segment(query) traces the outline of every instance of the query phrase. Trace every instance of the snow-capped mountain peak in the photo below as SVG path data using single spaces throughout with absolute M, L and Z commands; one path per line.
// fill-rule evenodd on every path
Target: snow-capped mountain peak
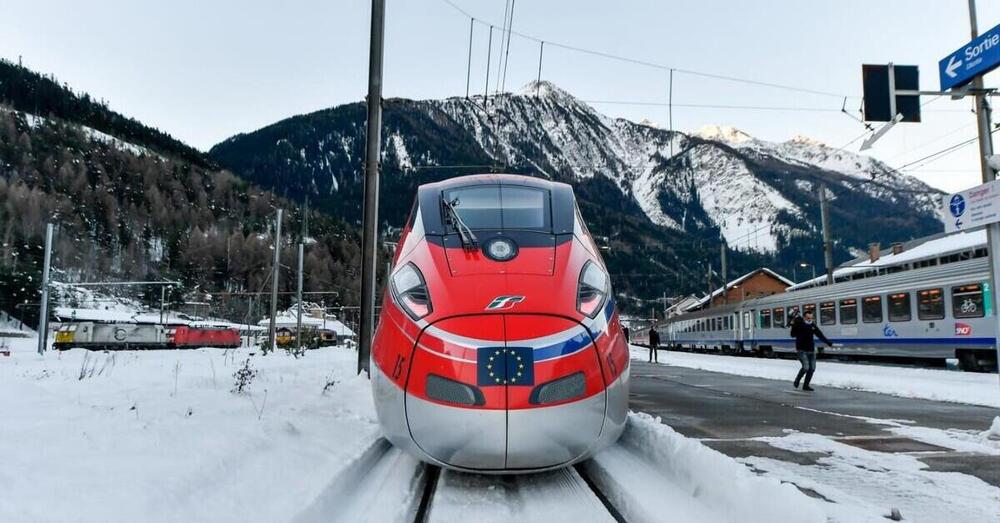
M 752 136 L 743 131 L 730 126 L 714 125 L 705 125 L 693 134 L 704 139 L 719 141 L 731 144 L 740 144 L 754 140 Z
M 811 137 L 800 134 L 795 134 L 792 138 L 788 140 L 788 143 L 795 144 L 815 146 L 824 147 L 829 147 L 825 143 Z

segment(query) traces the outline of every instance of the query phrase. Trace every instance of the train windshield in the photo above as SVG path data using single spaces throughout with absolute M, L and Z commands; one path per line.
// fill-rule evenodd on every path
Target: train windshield
M 530 187 L 498 185 L 480 185 L 447 190 L 442 195 L 443 203 L 442 207 L 447 211 L 449 207 L 454 210 L 466 227 L 475 230 L 524 230 L 551 231 L 550 191 Z M 457 227 L 453 222 L 451 227 Z

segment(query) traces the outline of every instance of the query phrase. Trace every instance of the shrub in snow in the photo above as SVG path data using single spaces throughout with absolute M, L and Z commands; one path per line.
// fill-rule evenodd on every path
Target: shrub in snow
M 236 394 L 240 394 L 244 393 L 246 389 L 257 375 L 258 371 L 251 367 L 250 358 L 247 358 L 244 363 L 243 366 L 236 370 L 233 376 L 234 378 L 234 386 L 230 391 Z

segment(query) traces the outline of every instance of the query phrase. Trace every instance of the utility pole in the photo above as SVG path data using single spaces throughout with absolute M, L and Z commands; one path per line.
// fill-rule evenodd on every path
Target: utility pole
M 368 373 L 371 348 L 374 333 L 376 282 L 376 249 L 378 212 L 380 141 L 381 122 L 384 14 L 385 0 L 372 0 L 370 40 L 369 73 L 369 87 L 367 99 L 366 159 L 365 170 L 362 251 L 362 289 L 361 327 L 359 334 L 358 373 Z
M 821 214 L 821 219 L 823 243 L 824 259 L 826 274 L 827 285 L 831 285 L 834 283 L 833 272 L 833 263 L 832 242 L 830 238 L 829 209 L 827 194 L 826 183 L 820 185 L 819 190 L 819 198 Z
M 273 263 L 272 284 L 269 325 L 268 346 L 263 349 L 264 354 L 274 350 L 276 346 L 276 331 L 275 327 L 277 310 L 277 300 L 279 284 L 280 259 L 281 241 L 281 230 L 283 210 L 278 208 L 275 223 L 275 233 Z
M 165 306 L 166 294 L 166 286 L 162 285 L 160 286 L 161 290 L 160 315 L 160 324 L 163 325 L 164 323 Z
M 304 244 L 301 240 L 298 245 L 297 287 L 296 295 L 297 305 L 296 336 L 296 349 L 300 355 L 302 351 L 302 322 L 303 308 L 302 303 L 303 281 L 303 270 Z
M 721 274 L 723 282 L 723 295 L 724 303 L 728 305 L 729 301 L 728 296 L 728 284 L 727 261 L 727 245 L 724 240 L 720 245 L 721 255 Z
M 296 293 L 297 309 L 296 332 L 296 348 L 298 353 L 302 354 L 302 344 L 301 340 L 302 332 L 302 322 L 303 308 L 302 304 L 303 284 L 304 248 L 305 240 L 308 235 L 308 225 L 309 203 L 307 197 L 302 215 L 302 228 L 298 245 L 297 287 Z
M 980 158 L 983 184 L 996 179 L 996 173 L 986 160 L 993 155 L 991 110 L 987 96 L 983 92 L 984 83 L 981 75 L 974 77 L 971 86 L 975 92 L 975 104 L 980 152 Z M 991 275 L 990 282 L 993 298 L 994 322 L 1000 328 L 1000 311 L 997 307 L 1000 303 L 1000 299 L 997 295 L 997 283 L 1000 279 L 1000 264 L 997 257 L 1000 256 L 1000 222 L 991 224 L 987 227 L 988 241 L 988 252 L 991 262 Z M 969 0 L 969 11 L 971 35 L 973 41 L 979 36 L 975 0 Z M 998 336 L 995 345 L 998 361 L 1000 363 L 1000 336 Z
M 53 223 L 48 223 L 46 227 L 45 249 L 43 267 L 41 297 L 39 317 L 39 323 L 37 332 L 38 336 L 38 344 L 37 351 L 39 355 L 44 354 L 47 348 L 48 328 L 48 305 L 49 299 L 50 273 L 52 242 L 54 227 Z
M 706 309 L 711 308 L 712 302 L 712 290 L 711 273 L 712 271 L 710 262 L 707 262 L 706 267 L 706 275 L 707 293 L 708 299 L 706 305 Z

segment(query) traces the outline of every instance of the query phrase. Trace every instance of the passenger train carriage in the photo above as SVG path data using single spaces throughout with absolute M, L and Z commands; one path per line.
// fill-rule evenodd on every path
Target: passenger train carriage
M 579 214 L 570 186 L 516 175 L 474 175 L 421 186 L 398 246 L 372 348 L 372 380 L 379 420 L 388 440 L 422 460 L 452 469 L 491 473 L 532 472 L 572 465 L 617 440 L 624 428 L 628 401 L 629 358 L 604 263 Z
M 700 348 L 739 351 L 753 351 L 764 354 L 794 351 L 794 341 L 789 334 L 788 323 L 793 314 L 809 311 L 825 335 L 836 344 L 828 353 L 849 356 L 934 359 L 957 358 L 962 368 L 968 370 L 981 370 L 996 364 L 995 329 L 989 286 L 989 258 L 981 257 L 940 265 L 936 265 L 823 286 L 793 291 L 682 315 L 662 322 L 657 326 L 664 343 L 680 348 Z

